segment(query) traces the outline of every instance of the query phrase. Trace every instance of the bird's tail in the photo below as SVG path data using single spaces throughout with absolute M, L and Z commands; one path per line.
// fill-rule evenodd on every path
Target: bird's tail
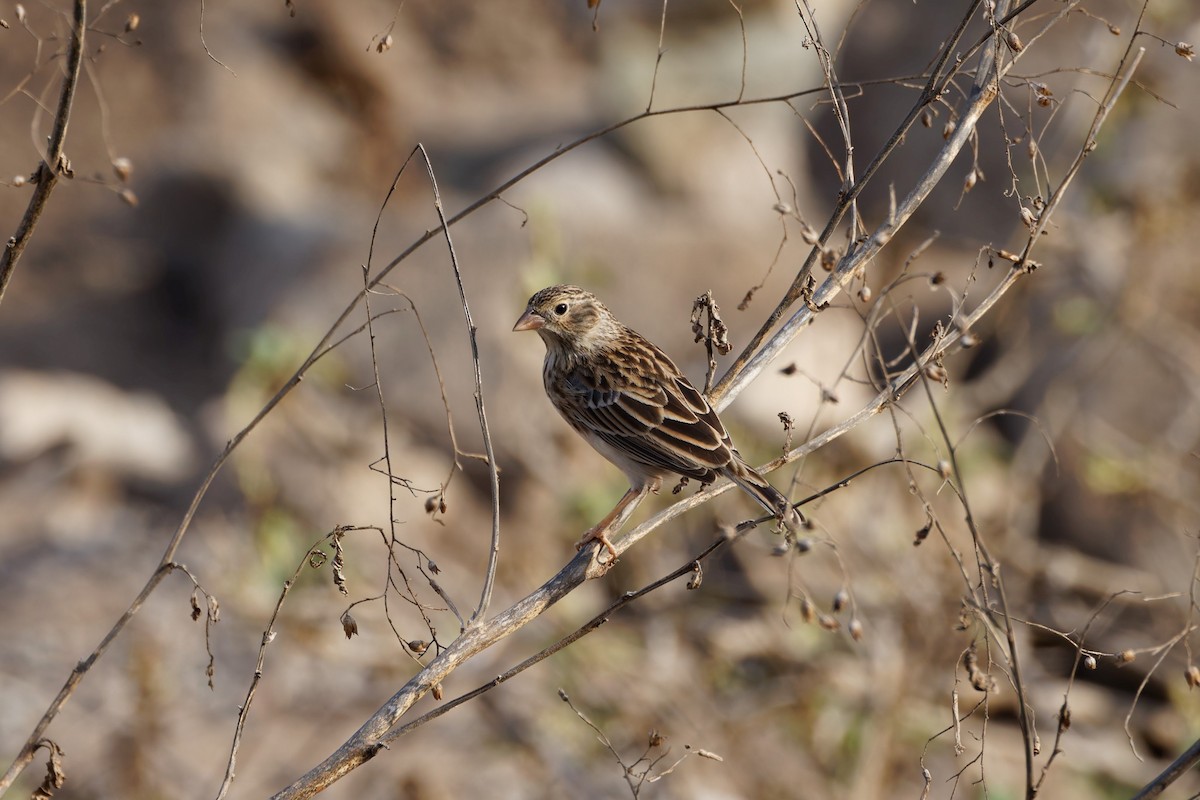
M 798 533 L 804 523 L 804 518 L 791 504 L 788 499 L 756 471 L 739 458 L 735 458 L 722 472 L 759 503 L 765 509 L 777 517 L 792 534 Z

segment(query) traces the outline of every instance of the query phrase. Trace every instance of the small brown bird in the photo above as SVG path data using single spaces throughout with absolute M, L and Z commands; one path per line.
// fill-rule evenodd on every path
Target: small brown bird
M 594 540 L 603 544 L 615 560 L 617 552 L 607 537 L 609 527 L 629 504 L 660 488 L 664 476 L 677 474 L 709 484 L 718 476 L 728 477 L 795 533 L 803 520 L 787 499 L 741 458 L 719 418 L 708 402 L 661 349 L 617 320 L 593 294 L 576 286 L 560 285 L 546 288 L 533 295 L 513 331 L 536 330 L 548 348 L 543 369 L 544 387 L 553 405 L 576 432 L 627 476 L 632 486 L 611 512 L 580 539 L 577 549 Z

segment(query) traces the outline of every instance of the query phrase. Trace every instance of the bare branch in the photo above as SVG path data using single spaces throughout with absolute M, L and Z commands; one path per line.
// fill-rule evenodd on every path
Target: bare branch
M 16 232 L 6 243 L 0 255 L 0 302 L 2 302 L 13 273 L 40 219 L 50 195 L 57 183 L 60 175 L 72 176 L 69 162 L 64 156 L 64 145 L 75 92 L 80 72 L 86 27 L 86 0 L 75 0 L 73 16 L 71 41 L 63 84 L 46 155 L 35 171 L 34 178 L 36 182 L 32 196 Z M 0 793 L 11 781 L 7 773 L 0 781 Z

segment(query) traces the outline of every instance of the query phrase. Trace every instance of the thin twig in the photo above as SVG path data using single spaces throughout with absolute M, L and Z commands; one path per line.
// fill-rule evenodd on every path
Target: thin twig
M 667 12 L 668 0 L 663 0 L 662 5 L 658 46 L 656 54 L 656 58 L 651 80 L 650 92 L 646 108 L 644 113 L 650 113 L 654 101 L 658 75 L 662 60 L 665 53 L 663 46 Z
M 1090 615 L 1075 643 L 1075 656 L 1063 695 L 1054 742 L 1049 756 L 1042 768 L 1036 783 L 1033 787 L 1033 795 L 1038 793 L 1053 763 L 1062 752 L 1061 741 L 1070 725 L 1071 717 L 1069 702 L 1070 694 L 1075 682 L 1086 651 L 1083 645 L 1092 626 L 1112 601 L 1126 592 L 1122 590 L 1110 594 Z
M 826 86 L 833 100 L 833 111 L 843 140 L 845 161 L 839 170 L 843 183 L 841 190 L 847 192 L 855 181 L 853 137 L 850 128 L 850 113 L 842 87 L 836 76 L 832 54 L 825 45 L 813 10 L 809 0 L 797 0 L 797 8 L 800 12 L 801 20 L 809 32 L 820 63 Z M 849 237 L 852 242 L 859 233 L 860 225 L 857 203 L 857 199 L 851 199 L 849 206 L 850 219 L 849 230 Z
M 205 12 L 205 0 L 200 0 L 199 7 L 199 39 L 206 54 L 209 59 L 229 72 L 233 77 L 237 77 L 237 73 L 214 55 L 207 44 L 204 28 Z
M 8 240 L 0 254 L 0 304 L 2 302 L 13 273 L 40 219 L 50 195 L 58 181 L 60 174 L 71 175 L 69 163 L 64 157 L 64 145 L 74 97 L 80 72 L 86 27 L 86 0 L 75 0 L 70 48 L 58 106 L 45 158 L 38 165 L 34 177 L 36 184 L 26 210 L 15 234 Z M 7 787 L 7 774 L 0 781 L 0 793 Z
M 238 753 L 246 720 L 264 673 L 266 649 L 276 639 L 275 625 L 287 596 L 299 577 L 305 566 L 310 564 L 314 553 L 320 552 L 316 548 L 334 533 L 330 533 L 313 543 L 298 564 L 291 578 L 285 581 L 267 626 L 262 635 L 254 672 L 245 700 L 239 708 L 233 740 L 224 778 L 215 799 L 222 800 L 226 797 L 234 779 Z
M 500 532 L 499 473 L 486 416 L 476 327 L 472 318 L 460 269 L 431 161 L 423 144 L 418 143 L 415 149 L 421 153 L 434 196 L 434 204 L 445 239 L 461 303 L 469 339 L 475 387 L 474 397 L 487 459 L 491 497 L 492 525 L 491 540 L 486 573 L 478 606 L 468 621 L 468 627 L 478 624 L 486 613 L 490 602 L 494 584 L 499 551 Z

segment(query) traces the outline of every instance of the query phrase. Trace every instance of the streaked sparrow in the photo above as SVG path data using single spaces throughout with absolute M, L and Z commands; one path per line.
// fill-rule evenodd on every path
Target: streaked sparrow
M 640 500 L 649 492 L 657 493 L 665 476 L 677 474 L 709 484 L 719 475 L 729 478 L 795 533 L 803 519 L 788 500 L 740 457 L 715 410 L 661 349 L 617 320 L 593 294 L 576 286 L 556 285 L 534 293 L 513 331 L 536 330 L 548 348 L 543 369 L 544 386 L 552 403 L 569 425 L 628 477 L 631 487 L 610 513 L 583 536 L 576 548 L 595 540 L 605 546 L 615 560 L 617 553 L 607 536 L 610 526 L 629 504 Z

